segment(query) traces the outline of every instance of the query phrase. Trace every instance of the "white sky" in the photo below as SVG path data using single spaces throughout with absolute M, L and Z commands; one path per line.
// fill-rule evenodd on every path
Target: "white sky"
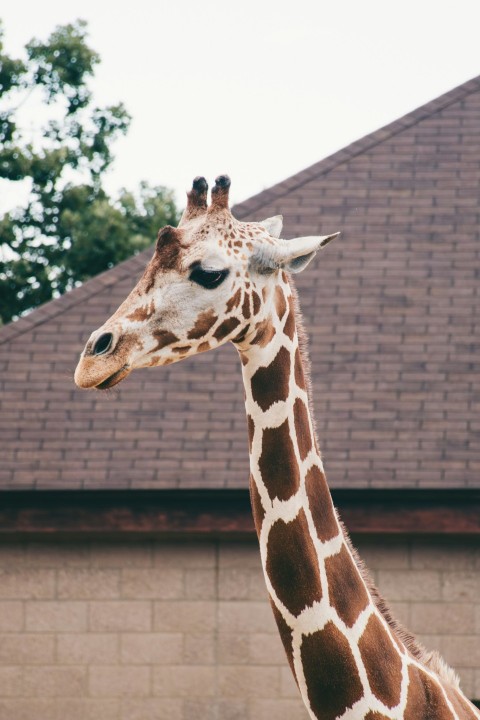
M 112 192 L 123 186 L 133 189 L 141 179 L 175 188 L 180 205 L 194 175 L 204 174 L 211 183 L 217 174 L 227 172 L 232 178 L 232 202 L 242 200 L 300 170 L 480 73 L 480 0 L 404 0 L 397 2 L 378 0 L 229 0 L 136 0 L 125 5 L 97 0 L 41 0 L 16 0 L 1 7 L 7 51 L 20 55 L 24 44 L 33 37 L 45 39 L 56 26 L 82 17 L 89 22 L 90 44 L 102 55 L 94 83 L 96 103 L 104 105 L 122 100 L 134 118 L 128 135 L 115 146 L 116 160 L 105 185 Z

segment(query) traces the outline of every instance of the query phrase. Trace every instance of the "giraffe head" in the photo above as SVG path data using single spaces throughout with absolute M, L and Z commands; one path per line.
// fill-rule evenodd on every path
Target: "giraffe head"
M 211 205 L 207 204 L 207 181 L 202 177 L 196 178 L 188 195 L 188 203 L 178 228 L 167 226 L 159 231 L 154 254 L 139 282 L 113 315 L 98 329 L 93 332 L 84 349 L 75 372 L 75 382 L 79 387 L 105 389 L 115 386 L 136 368 L 168 364 L 232 341 L 239 344 L 268 322 L 276 289 L 284 275 L 281 271 L 298 272 L 304 268 L 319 249 L 336 236 L 304 237 L 286 241 L 279 238 L 282 226 L 282 216 L 276 216 L 259 223 L 245 223 L 237 221 L 230 212 L 228 202 L 230 179 L 225 175 L 217 178 L 212 191 Z

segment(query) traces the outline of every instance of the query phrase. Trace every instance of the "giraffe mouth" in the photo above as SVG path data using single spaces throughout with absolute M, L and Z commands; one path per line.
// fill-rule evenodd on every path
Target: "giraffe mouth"
M 109 389 L 120 383 L 123 379 L 127 377 L 131 370 L 130 366 L 125 365 L 117 371 L 95 386 L 95 389 L 100 390 L 104 390 Z

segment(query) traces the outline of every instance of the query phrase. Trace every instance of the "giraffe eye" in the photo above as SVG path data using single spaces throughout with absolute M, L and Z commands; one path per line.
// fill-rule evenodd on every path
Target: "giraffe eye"
M 219 270 L 205 270 L 199 264 L 192 267 L 189 279 L 202 287 L 209 289 L 214 289 L 220 285 L 225 280 L 229 273 L 229 269 Z

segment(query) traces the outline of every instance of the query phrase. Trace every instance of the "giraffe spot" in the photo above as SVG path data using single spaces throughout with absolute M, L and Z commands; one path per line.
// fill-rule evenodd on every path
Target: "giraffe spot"
M 259 492 L 255 482 L 252 476 L 250 474 L 249 490 L 250 488 L 250 498 L 255 527 L 258 535 L 260 535 L 260 533 L 264 517 L 265 517 L 265 510 L 263 506 Z
M 446 703 L 440 688 L 430 675 L 414 666 L 410 666 L 408 670 L 409 678 L 409 682 L 407 700 L 404 716 L 404 720 L 417 720 L 420 718 L 426 718 L 433 720 L 453 720 L 453 716 Z
M 298 616 L 303 610 L 322 598 L 321 582 L 317 554 L 309 530 L 305 513 L 302 508 L 295 519 L 287 523 L 280 519 L 273 524 L 268 535 L 267 550 L 266 571 L 278 598 L 293 615 Z
M 292 341 L 295 334 L 295 317 L 294 310 L 292 306 L 291 298 L 289 298 L 290 309 L 285 322 L 284 327 L 284 332 Z
M 294 371 L 295 381 L 298 387 L 306 391 L 306 385 L 301 354 L 298 346 L 295 352 L 294 365 Z
M 241 299 L 241 295 L 242 291 L 240 286 L 235 293 L 228 301 L 226 305 L 226 312 L 229 313 L 239 305 Z
M 257 370 L 252 377 L 251 381 L 252 393 L 254 399 L 264 412 L 275 402 L 284 401 L 288 398 L 289 390 L 290 360 L 290 354 L 286 348 L 282 346 L 269 366 Z
M 158 269 L 168 270 L 175 269 L 178 264 L 181 248 L 178 236 L 178 232 L 174 227 L 166 226 L 159 231 L 156 244 L 153 265 Z
M 223 321 L 216 330 L 214 334 L 215 339 L 220 340 L 226 337 L 240 324 L 240 320 L 234 316 Z
M 179 346 L 172 349 L 172 352 L 179 354 L 188 353 L 186 352 L 190 351 L 192 346 L 190 345 L 186 345 L 188 346 Z
M 198 339 L 206 335 L 207 333 L 213 326 L 218 319 L 218 317 L 212 309 L 209 309 L 199 314 L 196 319 L 194 327 L 188 332 L 187 337 L 189 339 Z
M 251 453 L 252 446 L 255 427 L 254 421 L 252 417 L 248 414 L 247 417 L 248 434 L 249 442 L 249 447 Z
M 288 661 L 295 679 L 298 684 L 294 667 L 293 656 L 293 635 L 290 627 L 281 614 L 270 597 L 270 601 L 275 619 L 282 642 L 285 649 Z
M 286 302 L 283 288 L 279 286 L 276 286 L 275 291 L 275 307 L 278 318 L 281 320 L 286 312 L 287 306 Z
M 322 629 L 303 637 L 300 651 L 310 705 L 314 715 L 319 720 L 334 720 L 342 715 L 363 697 L 363 689 L 353 654 L 347 639 L 331 620 Z
M 247 319 L 250 318 L 250 297 L 248 293 L 245 293 L 245 295 L 242 307 L 242 311 L 243 317 Z
M 253 307 L 253 315 L 255 315 L 259 312 L 261 305 L 260 297 L 259 296 L 255 290 L 252 291 Z
M 458 716 L 463 720 L 478 720 L 478 716 L 475 714 L 474 709 L 470 702 L 459 691 L 452 687 L 444 685 L 444 689 Z
M 365 720 L 390 720 L 388 717 L 378 712 L 370 711 L 365 716 Z
M 310 511 L 312 516 L 319 540 L 325 542 L 337 536 L 340 531 L 331 497 L 324 474 L 317 465 L 313 465 L 307 473 L 305 480 L 305 485 Z
M 358 644 L 362 659 L 367 675 L 370 687 L 374 695 L 385 705 L 390 708 L 397 706 L 400 701 L 402 674 L 402 663 L 392 639 L 379 618 L 372 614 Z M 345 588 L 345 592 L 349 593 L 348 597 L 356 599 L 354 587 L 349 582 Z
M 275 334 L 276 330 L 272 323 L 267 319 L 265 319 L 257 324 L 256 327 L 257 330 L 255 335 L 251 342 L 252 345 L 257 344 L 263 348 L 271 341 Z
M 133 312 L 126 316 L 128 320 L 141 322 L 147 320 L 154 314 L 155 310 L 155 306 L 153 300 L 147 305 L 136 308 Z
M 247 324 L 240 332 L 237 336 L 235 336 L 232 340 L 233 343 L 239 343 L 243 341 L 248 332 L 250 328 L 250 324 Z M 247 356 L 242 355 L 242 361 L 243 363 L 243 358 Z
M 198 351 L 199 353 L 207 351 L 211 348 L 211 346 L 209 342 L 202 342 L 198 347 Z
M 360 574 L 352 558 L 345 545 L 342 545 L 340 552 L 326 559 L 325 566 L 328 582 L 330 603 L 336 610 L 339 616 L 349 627 L 353 626 L 359 615 L 368 605 L 368 595 Z M 399 654 L 395 653 L 397 659 Z
M 264 286 L 262 289 L 262 296 L 263 302 L 266 302 L 267 297 L 268 293 L 268 289 L 267 286 Z
M 305 459 L 312 448 L 312 437 L 310 428 L 308 412 L 304 402 L 298 398 L 295 401 L 293 409 L 295 432 L 301 460 L 305 460 Z
M 153 336 L 156 340 L 157 344 L 153 349 L 148 352 L 152 353 L 155 352 L 179 340 L 179 338 L 172 333 L 168 331 L 164 330 L 153 330 Z
M 263 431 L 261 455 L 258 462 L 262 479 L 271 499 L 277 497 L 281 500 L 286 500 L 296 493 L 300 485 L 300 474 L 289 429 L 288 420 L 276 428 L 267 428 Z

